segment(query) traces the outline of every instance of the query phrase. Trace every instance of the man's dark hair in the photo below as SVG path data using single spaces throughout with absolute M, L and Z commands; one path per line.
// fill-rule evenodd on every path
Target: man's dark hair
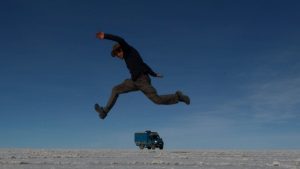
M 118 53 L 122 51 L 121 45 L 118 43 L 114 45 L 111 52 L 112 57 L 115 57 L 117 54 Z

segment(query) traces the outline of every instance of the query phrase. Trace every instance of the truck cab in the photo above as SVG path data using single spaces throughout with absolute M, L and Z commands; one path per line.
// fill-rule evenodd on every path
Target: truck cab
M 149 149 L 153 149 L 158 148 L 162 150 L 164 146 L 164 143 L 162 138 L 160 138 L 159 134 L 157 132 L 153 132 L 149 130 L 148 130 L 144 132 L 136 132 L 134 136 L 135 136 L 135 144 L 141 149 L 147 148 Z

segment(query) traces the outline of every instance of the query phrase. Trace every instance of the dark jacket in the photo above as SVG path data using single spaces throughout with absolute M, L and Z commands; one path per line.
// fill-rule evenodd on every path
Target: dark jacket
M 124 59 L 128 69 L 129 69 L 131 75 L 131 79 L 134 81 L 136 81 L 139 76 L 144 75 L 148 75 L 148 74 L 152 76 L 157 77 L 157 74 L 145 63 L 143 61 L 140 55 L 137 50 L 132 47 L 122 38 L 121 37 L 109 34 L 105 34 L 104 38 L 118 42 L 120 44 L 123 51 Z

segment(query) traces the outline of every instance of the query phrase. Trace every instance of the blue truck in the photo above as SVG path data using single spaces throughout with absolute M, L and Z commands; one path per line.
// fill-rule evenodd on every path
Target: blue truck
M 134 139 L 136 146 L 137 146 L 141 149 L 147 148 L 149 149 L 153 149 L 158 148 L 162 150 L 164 146 L 164 143 L 162 138 L 160 138 L 159 134 L 157 132 L 153 132 L 149 130 L 148 130 L 144 132 L 137 132 L 133 135 L 135 136 Z

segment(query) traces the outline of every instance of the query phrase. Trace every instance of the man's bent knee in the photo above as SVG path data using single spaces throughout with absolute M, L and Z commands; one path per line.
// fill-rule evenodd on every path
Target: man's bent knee
M 115 86 L 114 88 L 113 86 L 112 93 L 117 95 L 121 93 L 121 91 L 119 86 Z

